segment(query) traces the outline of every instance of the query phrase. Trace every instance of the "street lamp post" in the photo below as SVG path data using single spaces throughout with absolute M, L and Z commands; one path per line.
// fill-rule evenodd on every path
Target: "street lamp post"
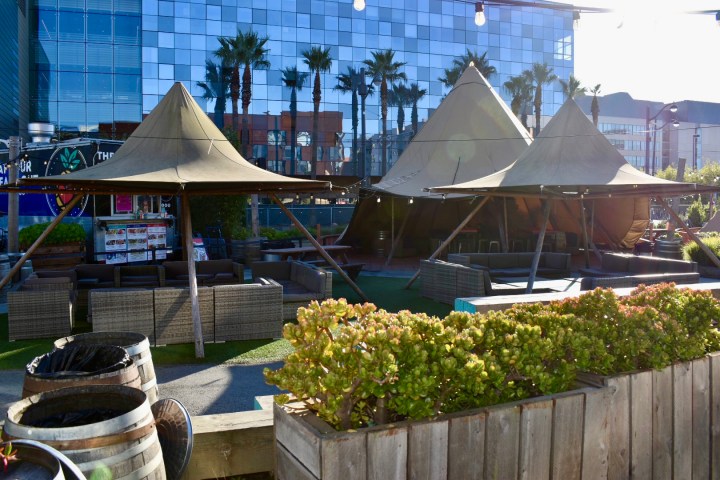
M 667 109 L 672 113 L 676 113 L 678 109 L 677 104 L 673 103 L 664 105 L 654 116 L 650 117 L 650 107 L 646 106 L 645 127 L 645 162 L 644 169 L 646 174 L 650 174 L 650 143 L 651 139 L 650 132 L 650 122 L 653 121 L 653 149 L 655 148 L 657 127 L 655 122 L 662 112 Z M 655 155 L 653 152 L 652 173 L 654 176 L 655 172 Z M 676 119 L 672 119 L 673 126 L 678 126 L 679 124 Z M 662 129 L 667 123 L 667 122 L 660 128 Z

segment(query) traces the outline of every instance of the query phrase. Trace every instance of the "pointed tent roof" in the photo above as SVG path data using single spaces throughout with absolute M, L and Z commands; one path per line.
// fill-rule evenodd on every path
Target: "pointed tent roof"
M 109 160 L 85 169 L 58 176 L 21 179 L 20 185 L 61 185 L 70 190 L 77 190 L 87 193 L 142 192 L 155 194 L 176 192 L 181 188 L 192 194 L 210 195 L 292 191 L 318 191 L 330 189 L 330 182 L 306 180 L 282 176 L 254 166 L 242 157 L 191 96 L 182 83 L 176 82 L 160 102 Z
M 433 195 L 423 191 L 426 187 L 453 184 L 473 178 L 478 178 L 501 170 L 515 160 L 527 147 L 531 140 L 529 134 L 479 71 L 472 64 L 464 72 L 447 96 L 413 139 L 397 161 L 382 179 L 371 188 L 400 196 L 427 197 Z
M 684 195 L 709 191 L 718 191 L 715 187 L 664 180 L 641 172 L 628 163 L 625 159 L 585 115 L 573 100 L 569 98 L 529 147 L 513 164 L 499 172 L 460 184 L 440 186 L 429 190 L 438 193 L 464 193 L 565 198 L 604 198 L 611 196 L 621 196 Z

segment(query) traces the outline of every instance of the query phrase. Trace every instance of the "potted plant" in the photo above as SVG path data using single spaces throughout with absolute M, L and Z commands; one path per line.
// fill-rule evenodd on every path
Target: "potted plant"
M 396 472 L 422 478 L 494 478 L 500 472 L 511 478 L 533 472 L 534 478 L 617 477 L 666 467 L 677 468 L 676 479 L 710 469 L 710 462 L 702 462 L 720 446 L 710 416 L 711 406 L 720 401 L 720 382 L 711 382 L 712 371 L 720 371 L 720 357 L 705 352 L 720 350 L 714 322 L 720 315 L 720 307 L 710 294 L 665 286 L 639 287 L 633 294 L 619 299 L 611 290 L 598 290 L 559 303 L 516 306 L 507 311 L 473 315 L 455 312 L 442 319 L 402 312 L 391 314 L 369 305 L 349 305 L 341 300 L 314 304 L 298 312 L 298 325 L 287 324 L 284 333 L 295 349 L 279 371 L 266 371 L 266 380 L 289 391 L 299 402 L 281 405 L 287 399 L 279 396 L 275 411 L 278 478 L 394 478 Z M 580 370 L 603 375 L 589 386 L 577 381 Z
M 61 479 L 66 478 L 59 460 L 53 453 L 54 449 L 28 441 L 17 441 L 13 442 L 0 443 L 0 478 L 12 478 L 45 479 Z
M 84 258 L 86 235 L 85 229 L 79 223 L 59 223 L 48 235 L 32 255 L 33 267 L 49 268 L 60 267 L 69 267 L 84 262 Z M 48 228 L 49 222 L 27 226 L 19 231 L 18 237 L 21 250 L 27 250 L 40 236 Z

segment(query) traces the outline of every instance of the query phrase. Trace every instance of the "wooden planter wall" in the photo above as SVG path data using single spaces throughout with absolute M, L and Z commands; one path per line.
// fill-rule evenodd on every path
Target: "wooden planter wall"
M 720 352 L 695 361 L 677 364 L 660 371 L 646 371 L 606 378 L 604 387 L 585 389 L 441 417 L 433 421 L 400 423 L 350 432 L 337 432 L 312 414 L 289 414 L 281 407 L 274 405 L 277 479 L 322 479 L 326 480 L 383 479 L 521 479 L 525 480 L 620 479 L 720 479 Z
M 34 269 L 70 269 L 79 264 L 85 262 L 85 243 L 78 242 L 58 245 L 42 246 L 37 248 L 30 258 Z

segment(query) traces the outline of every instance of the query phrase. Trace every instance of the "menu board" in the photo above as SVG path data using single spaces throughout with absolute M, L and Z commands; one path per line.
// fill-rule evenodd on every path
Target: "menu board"
M 121 225 L 116 224 L 108 226 L 105 232 L 105 263 L 113 264 L 153 260 L 153 252 L 155 253 L 154 258 L 160 260 L 167 258 L 167 228 L 165 224 L 132 223 Z

